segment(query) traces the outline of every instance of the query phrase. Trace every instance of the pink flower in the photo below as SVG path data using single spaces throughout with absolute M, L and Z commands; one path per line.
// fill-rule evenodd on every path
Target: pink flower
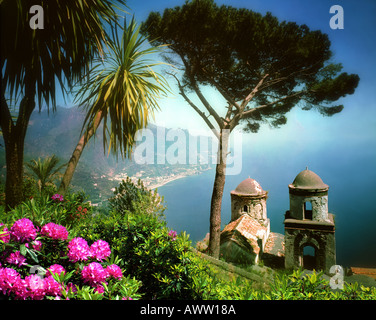
M 113 277 L 119 279 L 123 276 L 121 268 L 115 264 L 113 264 L 108 266 L 107 266 L 105 270 L 107 272 L 107 276 L 109 277 Z
M 101 285 L 97 285 L 94 291 L 97 293 L 101 293 L 100 294 L 104 293 L 104 291 L 105 291 L 103 286 Z
M 98 240 L 92 244 L 90 248 L 91 254 L 91 256 L 97 260 L 97 261 L 101 261 L 105 259 L 110 256 L 111 252 L 109 244 L 106 241 L 102 240 Z
M 50 222 L 43 226 L 41 230 L 41 235 L 50 237 L 50 238 L 54 239 L 67 240 L 68 236 L 68 232 L 66 228 L 64 226 L 58 225 L 54 223 Z
M 45 294 L 48 295 L 54 296 L 56 297 L 60 295 L 62 287 L 62 285 L 55 280 L 52 276 L 46 276 L 48 277 L 44 278 L 44 286 Z
M 13 289 L 16 284 L 21 280 L 21 276 L 20 275 L 16 270 L 9 268 L 1 268 L 0 271 L 0 293 L 2 290 L 3 294 L 5 294 L 10 293 Z
M 84 267 L 82 271 L 82 277 L 84 281 L 85 282 L 94 287 L 101 284 L 103 282 L 105 282 L 107 276 L 107 272 L 105 271 L 100 263 L 96 262 L 92 262 L 87 266 Z
M 4 224 L 0 223 L 0 241 L 3 241 L 5 243 L 9 243 L 10 239 L 10 234 L 8 229 Z M 2 227 L 3 226 L 5 227 Z
M 21 267 L 22 265 L 26 265 L 26 258 L 19 252 L 21 251 L 17 251 L 13 253 L 12 253 L 6 258 L 6 262 L 7 262 L 10 264 L 17 265 L 15 266 Z
M 42 247 L 42 242 L 38 240 L 35 240 L 31 242 L 32 248 L 37 251 L 40 251 Z M 29 243 L 25 243 L 25 245 L 27 248 L 31 248 L 30 247 Z
M 31 241 L 35 239 L 37 235 L 37 230 L 34 226 L 32 222 L 32 221 L 27 218 L 23 218 L 14 222 L 13 226 L 11 227 L 10 234 L 12 239 L 14 240 L 22 243 Z
M 56 194 L 52 196 L 51 199 L 54 200 L 61 202 L 65 200 L 64 199 L 62 195 Z
M 168 234 L 168 236 L 172 239 L 170 240 L 175 241 L 177 236 L 177 232 L 172 230 L 170 230 Z
M 42 246 L 42 242 L 38 240 L 34 240 L 32 243 L 32 246 L 34 250 L 39 251 L 41 250 Z
M 25 281 L 28 289 L 27 296 L 29 297 L 33 300 L 41 300 L 44 298 L 45 294 L 45 289 L 44 280 L 37 275 L 33 274 L 25 277 Z M 26 298 L 25 296 L 24 294 L 24 298 Z
M 90 247 L 88 245 L 85 239 L 84 239 L 80 237 L 76 237 L 71 240 L 68 245 L 68 253 L 67 255 L 70 261 L 73 262 L 82 261 L 86 261 L 91 255 Z
M 29 294 L 26 281 L 25 280 L 20 278 L 14 285 L 11 292 L 13 292 L 15 299 L 20 300 L 26 300 L 27 297 L 28 299 Z
M 134 300 L 130 297 L 123 297 L 122 300 Z
M 57 264 L 54 264 L 52 265 L 47 269 L 46 276 L 52 276 L 53 273 L 55 273 L 59 275 L 62 273 L 66 274 L 66 270 L 61 265 Z

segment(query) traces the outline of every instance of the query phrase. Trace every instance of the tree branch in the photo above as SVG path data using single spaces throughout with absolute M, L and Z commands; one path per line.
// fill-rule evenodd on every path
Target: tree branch
M 220 137 L 218 130 L 213 125 L 205 114 L 205 113 L 200 110 L 188 97 L 184 91 L 184 87 L 181 84 L 179 80 L 176 76 L 176 75 L 171 73 L 165 72 L 168 74 L 174 77 L 177 82 L 179 89 L 180 93 L 183 97 L 194 110 L 198 113 L 208 126 L 213 132 L 215 136 L 219 139 Z
M 242 102 L 240 108 L 242 114 L 246 106 L 249 102 L 256 94 L 259 90 L 260 86 L 262 85 L 264 81 L 269 75 L 270 74 L 265 74 L 260 80 L 256 86 L 250 93 Z
M 217 113 L 211 106 L 208 102 L 203 95 L 196 82 L 194 79 L 191 79 L 192 84 L 195 91 L 200 100 L 203 104 L 209 113 L 209 114 L 213 116 L 216 121 L 218 125 L 221 129 L 223 128 L 224 124 L 222 119 Z
M 306 90 L 302 90 L 290 95 L 286 96 L 275 101 L 271 102 L 267 104 L 261 105 L 259 106 L 246 111 L 243 113 L 243 117 L 245 118 L 249 116 L 253 113 L 260 110 L 271 106 L 278 103 L 282 102 L 287 99 L 295 97 L 307 92 Z

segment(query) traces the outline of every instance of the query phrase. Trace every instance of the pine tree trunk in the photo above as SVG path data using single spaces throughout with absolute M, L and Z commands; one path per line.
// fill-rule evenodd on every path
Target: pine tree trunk
M 222 130 L 220 134 L 219 144 L 218 149 L 218 162 L 216 166 L 216 172 L 211 202 L 210 221 L 209 253 L 212 256 L 218 259 L 220 251 L 220 243 L 221 221 L 221 209 L 223 193 L 225 183 L 227 150 L 228 148 L 229 134 L 229 130 Z
M 102 112 L 99 112 L 94 119 L 92 127 L 88 130 L 86 130 L 80 139 L 69 161 L 65 172 L 58 190 L 58 194 L 64 195 L 67 191 L 77 166 L 79 160 L 85 147 L 90 139 L 95 133 L 102 119 Z

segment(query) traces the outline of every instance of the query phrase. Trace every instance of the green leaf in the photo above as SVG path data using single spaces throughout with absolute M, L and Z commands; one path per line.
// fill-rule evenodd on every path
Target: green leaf
M 25 256 L 27 251 L 25 250 L 27 249 L 25 244 L 21 244 L 20 247 L 20 253 L 24 256 Z
M 26 251 L 31 258 L 34 262 L 39 263 L 38 257 L 37 256 L 35 252 L 33 251 L 35 250 L 31 250 L 28 248 L 26 248 Z

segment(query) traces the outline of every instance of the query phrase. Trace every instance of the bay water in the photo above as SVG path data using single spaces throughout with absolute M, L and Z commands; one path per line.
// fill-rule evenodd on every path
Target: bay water
M 369 140 L 365 139 L 352 142 L 340 142 L 333 147 L 323 146 L 315 146 L 311 148 L 301 148 L 292 147 L 288 143 L 268 146 L 253 144 L 244 146 L 242 156 L 242 169 L 240 175 L 227 175 L 222 204 L 222 229 L 231 219 L 231 205 L 230 192 L 235 189 L 240 182 L 249 177 L 258 181 L 264 190 L 268 191 L 267 214 L 271 222 L 271 231 L 284 234 L 284 214 L 289 208 L 289 196 L 288 185 L 292 183 L 297 174 L 307 167 L 321 177 L 324 182 L 329 185 L 329 212 L 334 213 L 336 225 L 336 243 L 337 263 L 343 266 L 376 267 L 376 149 L 371 145 Z M 214 168 L 200 174 L 173 181 L 159 188 L 158 193 L 164 197 L 167 207 L 165 214 L 168 227 L 179 232 L 185 231 L 189 234 L 193 244 L 204 238 L 209 231 L 210 204 L 215 174 Z

